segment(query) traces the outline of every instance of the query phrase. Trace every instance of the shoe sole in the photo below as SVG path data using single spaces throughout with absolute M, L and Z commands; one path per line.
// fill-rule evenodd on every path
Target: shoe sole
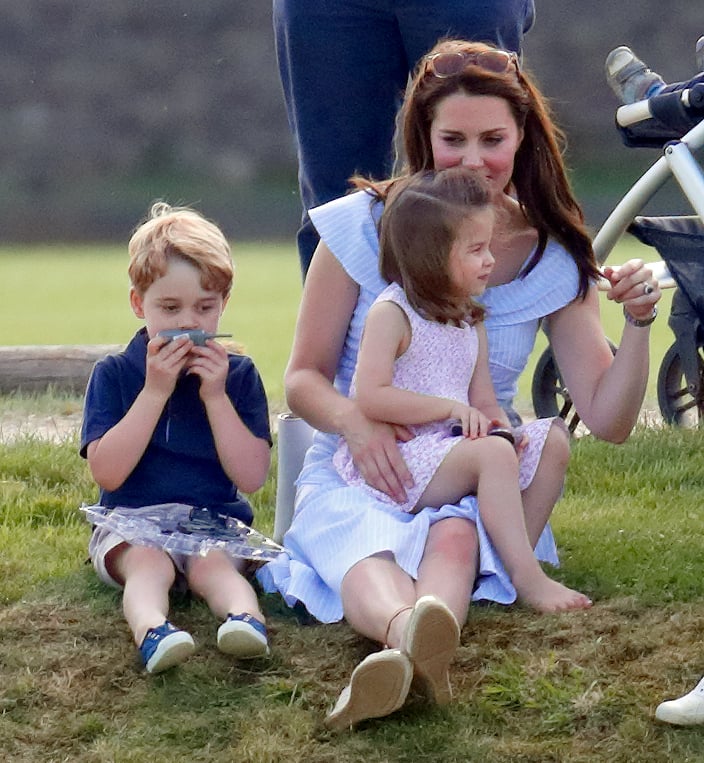
M 327 728 L 333 730 L 345 730 L 366 719 L 384 717 L 401 708 L 405 702 L 413 677 L 413 669 L 408 657 L 399 650 L 393 649 L 371 654 L 356 667 L 352 674 L 350 683 L 343 691 L 334 709 L 326 718 L 324 723 Z
M 269 652 L 268 644 L 257 637 L 256 633 L 253 628 L 245 623 L 233 622 L 231 621 L 222 625 L 218 631 L 217 644 L 219 650 L 224 653 L 242 659 L 252 659 L 267 656 Z
M 415 670 L 431 699 L 440 706 L 449 703 L 452 698 L 452 691 L 449 679 L 449 667 L 455 655 L 460 639 L 460 629 L 456 619 L 447 606 L 433 596 L 425 596 L 418 600 L 410 616 L 405 633 L 404 650 L 413 664 Z
M 159 673 L 183 662 L 195 652 L 195 645 L 191 636 L 188 633 L 180 632 L 167 637 L 160 643 L 147 663 L 146 670 L 151 674 Z

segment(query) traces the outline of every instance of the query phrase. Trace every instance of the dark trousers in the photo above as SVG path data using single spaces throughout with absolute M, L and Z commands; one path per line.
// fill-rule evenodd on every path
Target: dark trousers
M 318 239 L 306 210 L 343 195 L 349 189 L 348 180 L 354 173 L 380 180 L 389 176 L 392 166 L 395 119 L 409 75 L 416 62 L 443 36 L 492 42 L 503 48 L 520 52 L 523 36 L 534 20 L 534 0 L 274 0 L 273 5 L 277 56 L 291 130 L 296 143 L 299 166 L 299 184 L 303 210 L 302 225 L 298 233 L 298 248 L 304 277 Z

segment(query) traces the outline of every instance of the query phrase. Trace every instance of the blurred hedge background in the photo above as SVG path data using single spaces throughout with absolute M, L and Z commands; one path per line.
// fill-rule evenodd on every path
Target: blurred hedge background
M 113 3 L 91 0 L 2 0 L 0 12 L 0 241 L 11 242 L 124 240 L 154 198 L 197 205 L 222 224 L 228 234 L 239 239 L 292 239 L 299 215 L 295 155 L 288 129 L 277 75 L 269 0 L 123 0 Z M 668 80 L 688 78 L 694 69 L 694 43 L 704 29 L 701 0 L 614 2 L 610 0 L 537 0 L 537 23 L 526 39 L 525 62 L 539 79 L 569 137 L 569 161 L 590 221 L 596 226 L 639 170 L 655 158 L 651 151 L 624 150 L 612 125 L 615 100 L 605 84 L 602 67 L 607 52 L 618 44 L 629 44 Z

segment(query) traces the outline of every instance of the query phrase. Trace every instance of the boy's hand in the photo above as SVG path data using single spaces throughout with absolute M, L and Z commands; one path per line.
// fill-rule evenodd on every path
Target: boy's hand
M 163 337 L 156 336 L 149 341 L 147 347 L 145 390 L 153 392 L 167 398 L 171 395 L 175 387 L 179 375 L 186 364 L 187 358 L 193 347 L 193 342 L 185 336 L 171 342 Z
M 193 346 L 187 362 L 188 373 L 198 375 L 201 380 L 199 394 L 204 403 L 211 399 L 225 394 L 226 381 L 229 368 L 228 353 L 223 346 L 212 340 L 207 340 L 206 346 Z

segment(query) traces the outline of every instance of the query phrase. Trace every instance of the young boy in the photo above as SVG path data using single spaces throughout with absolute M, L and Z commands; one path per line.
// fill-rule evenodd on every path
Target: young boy
M 97 362 L 87 388 L 80 451 L 100 488 L 100 504 L 137 517 L 143 506 L 168 524 L 188 519 L 191 507 L 208 507 L 251 524 L 253 517 L 247 502 L 239 498 L 238 488 L 249 494 L 263 486 L 269 468 L 271 440 L 266 399 L 261 380 L 250 358 L 229 353 L 215 340 L 193 341 L 186 332 L 196 330 L 215 334 L 233 283 L 233 267 L 228 243 L 219 228 L 193 210 L 157 203 L 129 241 L 130 304 L 135 315 L 146 322 L 122 353 Z M 147 671 L 154 674 L 184 661 L 195 649 L 191 635 L 168 622 L 169 591 L 179 576 L 195 594 L 203 598 L 222 623 L 216 636 L 219 650 L 243 659 L 268 654 L 267 632 L 255 592 L 242 573 L 244 561 L 213 549 L 205 556 L 179 554 L 149 545 L 127 542 L 116 533 L 99 526 L 94 529 L 88 550 L 99 577 L 107 584 L 123 588 L 123 610 Z

